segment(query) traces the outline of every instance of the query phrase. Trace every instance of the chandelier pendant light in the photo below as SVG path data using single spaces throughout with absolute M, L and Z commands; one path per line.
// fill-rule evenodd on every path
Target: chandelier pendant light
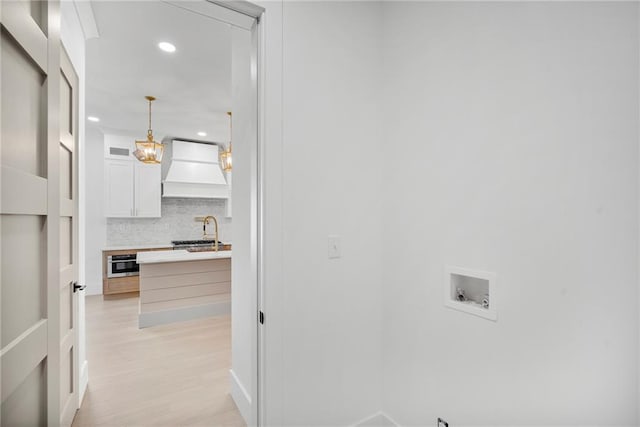
M 149 127 L 147 135 L 147 140 L 143 141 L 135 140 L 136 149 L 133 153 L 138 160 L 144 163 L 153 164 L 157 164 L 161 163 L 164 151 L 164 144 L 154 141 L 154 138 L 151 125 L 151 104 L 156 98 L 152 96 L 146 96 L 145 99 L 147 99 L 149 103 Z
M 220 162 L 222 169 L 226 172 L 232 172 L 232 112 L 226 112 L 229 117 L 230 136 L 230 140 L 229 145 L 227 149 L 223 149 L 220 154 Z

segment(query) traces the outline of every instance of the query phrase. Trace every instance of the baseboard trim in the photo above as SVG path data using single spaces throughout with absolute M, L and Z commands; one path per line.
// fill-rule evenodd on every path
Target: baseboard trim
M 372 415 L 363 419 L 358 422 L 353 424 L 352 427 L 399 427 L 401 426 L 388 415 L 382 411 L 378 411 Z
M 80 371 L 79 382 L 78 408 L 80 408 L 82 404 L 88 385 L 89 376 L 88 369 L 88 362 L 86 359 L 82 364 Z
M 144 313 L 139 313 L 139 329 L 148 327 L 171 323 L 231 313 L 231 306 L 230 302 L 224 302 L 220 303 L 213 303 L 189 307 Z
M 232 369 L 228 372 L 230 373 L 231 391 L 231 395 L 243 418 L 246 424 L 250 426 L 250 418 L 252 402 L 251 397 L 237 376 Z

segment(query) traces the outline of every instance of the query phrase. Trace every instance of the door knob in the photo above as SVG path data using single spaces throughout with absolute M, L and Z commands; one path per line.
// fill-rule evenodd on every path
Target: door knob
M 86 285 L 80 285 L 76 282 L 72 282 L 73 287 L 73 291 L 74 293 L 78 291 L 79 290 L 81 291 L 85 289 L 86 287 Z

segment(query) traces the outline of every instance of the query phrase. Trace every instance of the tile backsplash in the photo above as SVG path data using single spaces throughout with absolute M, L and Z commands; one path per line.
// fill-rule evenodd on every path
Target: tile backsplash
M 107 218 L 107 246 L 140 245 L 165 244 L 173 240 L 182 240 L 201 239 L 203 234 L 202 227 L 202 222 L 196 222 L 194 218 L 210 215 L 216 216 L 219 226 L 219 240 L 226 243 L 232 241 L 232 219 L 225 216 L 225 200 L 217 199 L 162 198 L 161 218 Z M 213 234 L 213 225 L 208 225 L 208 233 Z

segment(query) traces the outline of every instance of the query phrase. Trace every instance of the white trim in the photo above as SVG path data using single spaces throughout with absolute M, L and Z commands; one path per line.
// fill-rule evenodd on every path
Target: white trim
M 265 314 L 265 324 L 258 327 L 258 392 L 257 397 L 258 425 L 284 425 L 284 388 L 283 384 L 284 368 L 282 355 L 284 326 L 282 317 L 283 309 L 283 245 L 282 226 L 283 220 L 282 209 L 283 155 L 283 2 L 259 2 L 267 8 L 260 18 L 257 28 L 258 40 L 258 100 L 259 136 L 258 215 L 258 284 L 259 290 L 258 301 L 259 307 Z
M 89 377 L 88 360 L 84 360 L 80 369 L 79 383 L 78 404 L 78 408 L 80 408 L 82 404 L 88 385 Z
M 251 397 L 242 383 L 231 368 L 229 371 L 230 376 L 231 390 L 231 396 L 239 410 L 246 424 L 250 425 L 251 412 L 252 404 Z
M 207 0 L 203 3 L 191 2 L 186 4 L 181 0 L 163 0 L 164 3 L 181 9 L 188 10 L 192 12 L 215 20 L 230 25 L 247 30 L 251 30 L 255 22 L 255 18 L 241 12 L 236 11 L 229 1 L 213 1 Z M 216 8 L 214 13 L 211 12 L 211 6 Z
M 230 302 L 224 302 L 222 303 L 212 303 L 200 305 L 192 307 L 187 307 L 139 314 L 139 328 L 143 328 L 165 324 L 213 316 L 231 313 L 231 306 Z
M 352 427 L 400 427 L 400 424 L 395 421 L 388 415 L 382 411 L 379 411 L 374 414 L 364 419 L 353 424 Z
M 92 6 L 90 1 L 82 1 L 74 0 L 73 2 L 85 39 L 86 40 L 94 38 L 99 38 L 100 36 Z
M 210 2 L 224 7 L 231 10 L 258 20 L 260 19 L 265 10 L 263 7 L 254 4 L 247 1 L 241 0 L 207 0 Z
M 637 375 L 636 398 L 636 421 L 640 424 L 640 339 L 637 339 L 638 344 L 636 356 L 638 360 L 637 361 L 637 370 L 636 375 Z M 637 312 L 637 323 L 639 327 L 637 331 L 638 337 L 640 338 L 640 309 Z M 638 23 L 640 23 L 640 7 L 637 12 L 636 21 Z M 640 307 L 640 292 L 637 292 L 637 302 L 639 309 Z M 640 267 L 640 252 L 636 253 L 638 264 Z M 640 275 L 638 275 L 637 280 L 638 290 L 640 290 Z M 636 175 L 636 179 L 640 184 L 640 174 Z M 640 208 L 640 197 L 638 200 L 637 209 Z M 640 97 L 640 89 L 635 96 Z M 640 240 L 640 233 L 635 237 Z M 640 162 L 640 157 L 636 160 Z M 640 218 L 637 219 L 640 221 Z

